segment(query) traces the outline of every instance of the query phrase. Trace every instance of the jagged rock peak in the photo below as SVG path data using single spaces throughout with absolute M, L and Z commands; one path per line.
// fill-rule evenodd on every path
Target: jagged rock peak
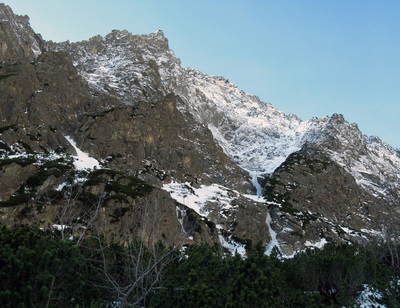
M 109 33 L 104 36 L 98 35 L 92 37 L 86 40 L 78 42 L 73 42 L 67 41 L 58 43 L 50 41 L 46 43 L 49 49 L 55 49 L 59 50 L 65 48 L 69 45 L 76 46 L 89 46 L 92 44 L 100 44 L 107 45 L 110 47 L 114 47 L 118 46 L 121 47 L 134 49 L 143 48 L 152 48 L 152 51 L 158 53 L 169 50 L 168 39 L 164 35 L 163 30 L 158 30 L 152 33 L 148 34 L 133 34 L 126 29 L 122 30 L 114 29 Z M 156 48 L 157 50 L 153 49 Z
M 158 30 L 154 32 L 149 34 L 149 36 L 151 36 L 155 39 L 164 41 L 168 41 L 166 37 L 165 36 L 163 31 L 159 29 L 160 30 Z
M 139 101 L 150 101 L 170 93 L 163 86 L 162 77 L 169 74 L 164 73 L 175 69 L 180 69 L 180 61 L 169 47 L 168 42 L 161 30 L 149 34 L 135 35 L 126 30 L 114 30 L 103 37 L 99 35 L 84 41 L 73 43 L 68 41 L 60 43 L 46 42 L 46 49 L 57 51 L 67 51 L 70 55 L 81 76 L 88 82 L 91 89 L 97 92 L 104 91 L 123 100 L 126 104 L 131 105 Z
M 13 61 L 25 58 L 32 60 L 38 57 L 43 52 L 43 41 L 42 37 L 34 32 L 29 23 L 29 16 L 21 16 L 15 15 L 10 7 L 1 3 L 0 4 L 0 40 L 1 44 L 0 49 L 0 61 Z
M 103 37 L 101 35 L 97 35 L 93 37 L 88 39 L 88 41 L 97 40 L 106 40 L 104 41 L 112 40 L 116 40 L 125 41 L 129 40 L 134 41 L 141 40 L 145 40 L 149 42 L 152 41 L 157 41 L 165 44 L 165 47 L 169 48 L 168 47 L 168 40 L 164 35 L 163 31 L 162 30 L 158 30 L 152 33 L 148 34 L 133 34 L 129 31 L 125 29 L 121 30 L 117 29 L 114 29 Z

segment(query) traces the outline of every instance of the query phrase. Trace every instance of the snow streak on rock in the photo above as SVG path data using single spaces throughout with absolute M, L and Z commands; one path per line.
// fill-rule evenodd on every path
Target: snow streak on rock
M 244 245 L 239 243 L 237 243 L 230 239 L 229 240 L 225 240 L 225 238 L 221 235 L 219 235 L 219 238 L 221 246 L 227 249 L 231 252 L 232 255 L 235 255 L 236 253 L 244 257 L 246 256 L 246 249 Z

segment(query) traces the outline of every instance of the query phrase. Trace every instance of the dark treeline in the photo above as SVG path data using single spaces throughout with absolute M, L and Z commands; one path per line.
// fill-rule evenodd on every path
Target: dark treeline
M 184 252 L 166 248 L 161 245 L 145 246 L 141 241 L 134 241 L 130 245 L 114 243 L 109 245 L 100 237 L 94 236 L 78 243 L 73 239 L 63 240 L 55 233 L 29 228 L 8 229 L 4 227 L 0 229 L 0 307 L 194 307 L 353 307 L 365 284 L 381 293 L 382 297 L 375 302 L 398 308 L 400 304 L 398 247 L 394 245 L 372 245 L 367 247 L 345 244 L 326 244 L 324 249 L 307 250 L 290 259 L 265 256 L 263 245 L 257 244 L 248 248 L 248 257 L 242 258 L 222 251 L 221 247 L 198 245 L 187 247 Z

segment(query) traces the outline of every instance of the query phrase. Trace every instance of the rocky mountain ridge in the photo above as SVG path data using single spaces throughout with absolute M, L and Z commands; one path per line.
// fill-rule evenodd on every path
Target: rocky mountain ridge
M 149 35 L 134 36 L 127 32 L 115 30 L 104 38 L 98 37 L 92 38 L 88 42 L 51 44 L 50 48 L 57 50 L 68 50 L 74 60 L 74 65 L 93 88 L 113 93 L 129 103 L 129 97 L 134 100 L 146 100 L 146 96 L 153 97 L 158 90 L 164 95 L 173 93 L 179 96 L 184 103 L 177 106 L 184 114 L 188 113 L 211 130 L 214 137 L 230 157 L 244 169 L 259 174 L 271 174 L 286 158 L 290 154 L 301 149 L 305 142 L 329 146 L 327 150 L 332 158 L 343 166 L 356 177 L 358 183 L 379 194 L 388 189 L 395 195 L 399 188 L 398 182 L 400 175 L 398 168 L 400 161 L 396 151 L 376 137 L 370 137 L 363 135 L 355 124 L 347 123 L 340 114 L 320 119 L 314 118 L 304 122 L 293 114 L 286 115 L 275 109 L 272 105 L 262 102 L 255 96 L 245 93 L 222 76 L 209 76 L 190 68 L 180 68 L 180 61 L 168 47 L 168 41 L 160 30 Z M 371 179 L 370 173 L 379 174 L 379 184 L 375 184 Z M 359 143 L 347 146 L 355 140 Z M 389 187 L 385 188 L 383 183 L 388 183 Z M 377 154 L 377 147 L 381 153 Z
M 1 5 L 0 33 L 3 41 L 1 73 L 2 99 L 1 110 L 3 125 L 1 138 L 5 148 L 11 148 L 17 143 L 27 145 L 37 153 L 64 147 L 73 154 L 74 150 L 64 136 L 71 135 L 82 150 L 105 162 L 107 167 L 139 178 L 152 185 L 163 195 L 167 191 L 172 197 L 155 198 L 161 208 L 168 207 L 168 223 L 157 232 L 159 239 L 175 243 L 179 232 L 166 236 L 168 227 L 176 231 L 181 224 L 184 234 L 191 224 L 198 224 L 197 233 L 185 236 L 187 241 L 216 241 L 228 248 L 240 251 L 247 240 L 262 240 L 269 254 L 275 246 L 286 256 L 309 245 L 319 245 L 327 241 L 367 241 L 396 233 L 399 218 L 400 158 L 397 151 L 377 138 L 364 136 L 356 125 L 346 122 L 341 115 L 303 121 L 293 114 L 286 115 L 253 95 L 247 94 L 223 77 L 206 75 L 191 68 L 181 68 L 180 61 L 168 46 L 168 41 L 160 30 L 147 35 L 133 35 L 126 31 L 114 30 L 105 37 L 97 36 L 82 42 L 43 42 L 27 24 L 27 19 L 13 15 L 9 7 Z M 27 179 L 22 178 L 15 184 L 14 194 Z M 117 208 L 129 208 L 129 202 Z M 3 172 L 11 165 L 2 164 Z M 13 218 L 8 214 L 3 223 Z M 123 224 L 130 225 L 129 218 Z M 118 230 L 118 224 L 111 229 Z

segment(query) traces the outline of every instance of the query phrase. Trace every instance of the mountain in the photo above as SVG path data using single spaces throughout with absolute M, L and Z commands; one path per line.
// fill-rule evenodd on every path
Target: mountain
M 114 30 L 104 37 L 97 36 L 83 42 L 46 42 L 30 28 L 27 17 L 15 16 L 9 7 L 0 4 L 1 65 L 0 69 L 1 143 L 1 224 L 39 223 L 44 226 L 64 225 L 75 230 L 77 235 L 89 223 L 112 237 L 127 240 L 142 230 L 167 243 L 175 243 L 181 239 L 186 243 L 197 242 L 218 243 L 234 251 L 245 253 L 244 244 L 261 240 L 268 255 L 274 249 L 287 256 L 308 246 L 321 246 L 330 241 L 368 242 L 398 236 L 399 215 L 400 157 L 397 151 L 376 137 L 365 136 L 355 124 L 350 124 L 339 114 L 303 121 L 294 114 L 285 114 L 253 95 L 247 94 L 222 76 L 209 76 L 191 68 L 182 68 L 161 30 L 145 35 L 133 35 L 127 31 Z M 76 169 L 78 153 L 85 153 L 100 162 L 98 169 Z M 72 212 L 68 217 L 59 214 L 66 207 Z M 84 212 L 85 221 L 79 220 Z

